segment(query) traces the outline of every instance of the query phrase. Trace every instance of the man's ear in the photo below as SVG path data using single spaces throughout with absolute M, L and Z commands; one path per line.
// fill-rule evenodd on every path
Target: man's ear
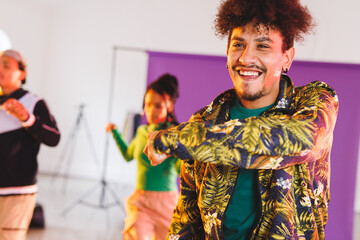
M 292 47 L 285 51 L 283 66 L 283 68 L 290 69 L 292 63 L 295 55 L 295 49 L 296 48 Z

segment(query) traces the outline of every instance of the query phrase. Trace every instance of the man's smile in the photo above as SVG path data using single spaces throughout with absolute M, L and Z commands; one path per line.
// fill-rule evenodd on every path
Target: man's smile
M 242 76 L 252 76 L 256 77 L 261 75 L 263 73 L 256 71 L 251 71 L 239 70 L 238 73 Z

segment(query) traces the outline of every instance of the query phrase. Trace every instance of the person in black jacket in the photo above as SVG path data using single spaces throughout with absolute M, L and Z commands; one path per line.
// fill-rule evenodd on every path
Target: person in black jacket
M 37 96 L 25 90 L 21 87 L 26 78 L 26 62 L 22 54 L 14 50 L 7 50 L 0 53 L 0 166 L 0 240 L 6 239 L 17 240 L 24 240 L 31 220 L 35 205 L 37 192 L 36 177 L 38 165 L 37 160 L 37 156 L 41 143 L 51 146 L 56 146 L 60 139 L 60 134 L 55 119 L 51 114 L 44 100 Z

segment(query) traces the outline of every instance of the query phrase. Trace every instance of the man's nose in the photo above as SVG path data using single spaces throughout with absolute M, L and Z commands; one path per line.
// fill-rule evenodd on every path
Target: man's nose
M 255 53 L 254 52 L 251 48 L 247 47 L 242 53 L 240 57 L 239 58 L 239 62 L 245 66 L 251 65 L 255 63 L 256 59 Z

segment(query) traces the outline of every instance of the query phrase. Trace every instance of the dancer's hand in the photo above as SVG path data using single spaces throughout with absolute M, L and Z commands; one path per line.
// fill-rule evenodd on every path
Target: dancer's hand
M 160 164 L 169 157 L 169 155 L 165 153 L 159 154 L 156 153 L 151 144 L 155 136 L 158 132 L 159 131 L 155 131 L 150 133 L 149 132 L 146 148 L 145 146 L 144 152 L 148 157 L 152 166 L 156 166 L 156 165 Z
M 106 132 L 111 132 L 111 131 L 116 129 L 116 125 L 112 123 L 108 123 L 106 127 Z
M 8 112 L 7 113 L 12 115 L 19 119 L 20 121 L 24 122 L 29 119 L 30 116 L 28 112 L 24 106 L 17 100 L 13 98 L 11 98 L 7 100 L 1 105 L 1 108 Z

